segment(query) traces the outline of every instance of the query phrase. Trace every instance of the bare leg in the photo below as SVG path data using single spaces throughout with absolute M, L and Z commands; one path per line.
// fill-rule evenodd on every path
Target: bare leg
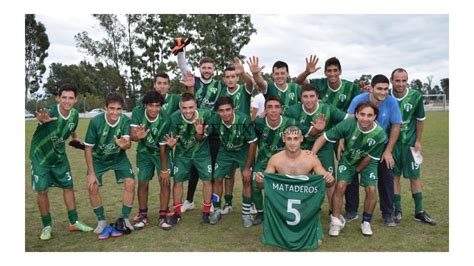
M 48 191 L 46 190 L 47 191 L 38 192 L 37 195 L 37 200 L 38 206 L 41 216 L 44 216 L 48 214 L 49 212 L 49 204 Z
M 347 187 L 347 182 L 341 180 L 337 182 L 335 190 L 333 194 L 332 200 L 332 204 L 333 210 L 332 208 L 333 214 L 331 214 L 335 217 L 339 217 L 341 215 L 341 211 L 343 199 L 344 194 Z
M 138 201 L 139 209 L 146 209 L 148 205 L 148 201 L 149 185 L 149 181 L 144 181 L 146 182 L 139 182 L 138 189 Z
M 124 188 L 123 199 L 123 204 L 126 206 L 132 206 L 133 202 L 135 189 L 134 184 L 135 186 L 135 180 L 132 178 L 127 178 L 124 180 L 125 190 Z

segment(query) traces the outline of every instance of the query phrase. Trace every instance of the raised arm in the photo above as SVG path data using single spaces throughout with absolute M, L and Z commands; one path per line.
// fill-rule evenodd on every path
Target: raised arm
M 295 83 L 297 83 L 301 85 L 306 84 L 308 84 L 307 76 L 308 76 L 313 73 L 314 73 L 320 69 L 321 68 L 316 66 L 319 59 L 317 56 L 318 55 L 311 55 L 309 59 L 308 61 L 308 58 L 305 59 L 306 63 L 306 67 L 304 71 L 300 74 L 299 74 L 295 80 Z
M 252 76 L 245 72 L 244 67 L 242 62 L 238 57 L 234 58 L 234 65 L 236 72 L 236 74 L 240 76 L 244 80 L 245 86 L 246 91 L 250 94 L 252 91 L 254 82 Z
M 263 78 L 261 74 L 262 69 L 266 66 L 259 67 L 259 58 L 254 56 L 252 56 L 247 63 L 249 66 L 251 73 L 252 71 L 253 78 L 255 81 L 260 91 L 264 94 L 266 94 L 267 88 L 267 83 Z

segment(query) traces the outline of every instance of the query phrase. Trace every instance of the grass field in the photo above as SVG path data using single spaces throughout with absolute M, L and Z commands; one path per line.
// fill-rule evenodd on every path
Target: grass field
M 240 176 L 237 176 L 234 192 L 234 210 L 223 218 L 217 225 L 200 225 L 200 204 L 196 204 L 196 210 L 184 213 L 182 222 L 170 231 L 164 231 L 157 226 L 158 197 L 159 187 L 156 177 L 150 184 L 149 209 L 151 224 L 141 231 L 135 231 L 129 236 L 103 241 L 99 241 L 94 233 L 71 233 L 67 231 L 68 222 L 66 209 L 63 202 L 61 189 L 54 188 L 49 191 L 50 209 L 53 220 L 53 238 L 49 241 L 40 241 L 39 236 L 42 226 L 36 202 L 36 194 L 31 188 L 30 163 L 28 156 L 32 136 L 36 126 L 36 121 L 26 121 L 25 181 L 25 251 L 192 251 L 285 251 L 278 248 L 261 244 L 260 239 L 263 226 L 256 226 L 247 229 L 242 227 L 240 214 L 241 200 L 241 187 Z M 323 205 L 321 215 L 325 237 L 323 245 L 317 251 L 332 252 L 332 251 L 449 251 L 449 170 L 449 132 L 448 128 L 449 112 L 428 112 L 422 141 L 424 160 L 421 173 L 424 186 L 424 206 L 430 215 L 438 221 L 438 226 L 431 226 L 418 223 L 412 220 L 414 205 L 408 180 L 402 179 L 402 202 L 404 217 L 401 224 L 393 228 L 384 227 L 377 207 L 372 224 L 374 236 L 367 238 L 360 234 L 360 220 L 349 222 L 338 238 L 332 238 L 327 235 L 328 226 L 327 201 Z M 96 218 L 90 207 L 86 185 L 86 169 L 83 152 L 67 147 L 67 151 L 71 165 L 75 185 L 77 208 L 80 220 L 92 227 L 96 226 Z M 120 215 L 123 186 L 116 184 L 111 171 L 105 175 L 101 194 L 108 222 L 113 222 Z M 81 119 L 77 132 L 83 139 L 88 123 L 88 119 Z M 136 143 L 128 152 L 128 157 L 135 167 L 135 153 Z M 200 183 L 195 196 L 195 203 L 202 201 Z M 135 198 L 132 215 L 136 214 L 138 202 Z

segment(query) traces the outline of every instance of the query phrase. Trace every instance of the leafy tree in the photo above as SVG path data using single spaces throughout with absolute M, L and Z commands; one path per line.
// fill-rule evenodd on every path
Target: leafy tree
M 90 38 L 88 32 L 83 32 L 75 35 L 76 45 L 79 49 L 94 57 L 97 63 L 101 63 L 101 64 L 105 70 L 110 70 L 110 66 L 112 66 L 114 70 L 118 71 L 118 73 L 121 77 L 121 71 L 123 66 L 126 65 L 124 51 L 127 46 L 127 42 L 125 28 L 120 22 L 117 17 L 117 15 L 105 14 L 96 14 L 92 16 L 97 19 L 101 28 L 105 31 L 107 38 L 103 38 L 101 41 L 97 41 Z M 121 85 L 117 88 L 122 95 L 127 96 L 131 93 L 126 90 L 126 86 L 125 82 L 117 82 Z M 112 77 L 117 80 L 119 79 L 124 80 L 124 78 Z M 108 92 L 112 90 L 107 90 Z
M 28 92 L 33 93 L 37 91 L 40 87 L 42 82 L 42 77 L 45 72 L 46 68 L 44 61 L 48 55 L 47 50 L 50 45 L 45 26 L 41 22 L 37 22 L 34 14 L 27 14 L 25 17 L 25 105 L 27 102 L 27 98 Z
M 232 62 L 234 57 L 244 58 L 240 53 L 242 48 L 249 43 L 251 34 L 256 33 L 256 29 L 253 26 L 250 15 L 222 14 L 200 15 L 188 15 L 185 25 L 186 29 L 190 34 L 193 39 L 193 48 L 186 52 L 190 65 L 197 66 L 200 59 L 204 56 L 209 56 L 215 60 L 216 66 L 217 76 L 221 76 L 226 66 Z
M 440 84 L 444 93 L 445 95 L 446 93 L 446 99 L 449 100 L 449 78 L 445 78 L 440 80 Z
M 410 82 L 410 87 L 419 91 L 422 92 L 423 84 L 420 79 L 415 79 Z

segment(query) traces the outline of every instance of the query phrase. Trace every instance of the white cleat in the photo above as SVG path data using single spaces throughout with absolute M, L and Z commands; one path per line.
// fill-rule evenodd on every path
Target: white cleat
M 369 222 L 365 221 L 362 223 L 361 224 L 361 230 L 363 235 L 366 236 L 372 236 L 373 234 L 373 232 L 371 228 L 371 224 Z
M 194 202 L 190 202 L 187 200 L 186 200 L 181 207 L 181 213 L 183 213 L 187 211 L 188 210 L 194 210 L 195 206 L 194 207 Z
M 100 220 L 99 222 L 98 220 L 98 224 L 97 226 L 94 230 L 93 232 L 97 234 L 101 234 L 103 230 L 104 230 L 107 225 L 107 222 L 104 220 Z

